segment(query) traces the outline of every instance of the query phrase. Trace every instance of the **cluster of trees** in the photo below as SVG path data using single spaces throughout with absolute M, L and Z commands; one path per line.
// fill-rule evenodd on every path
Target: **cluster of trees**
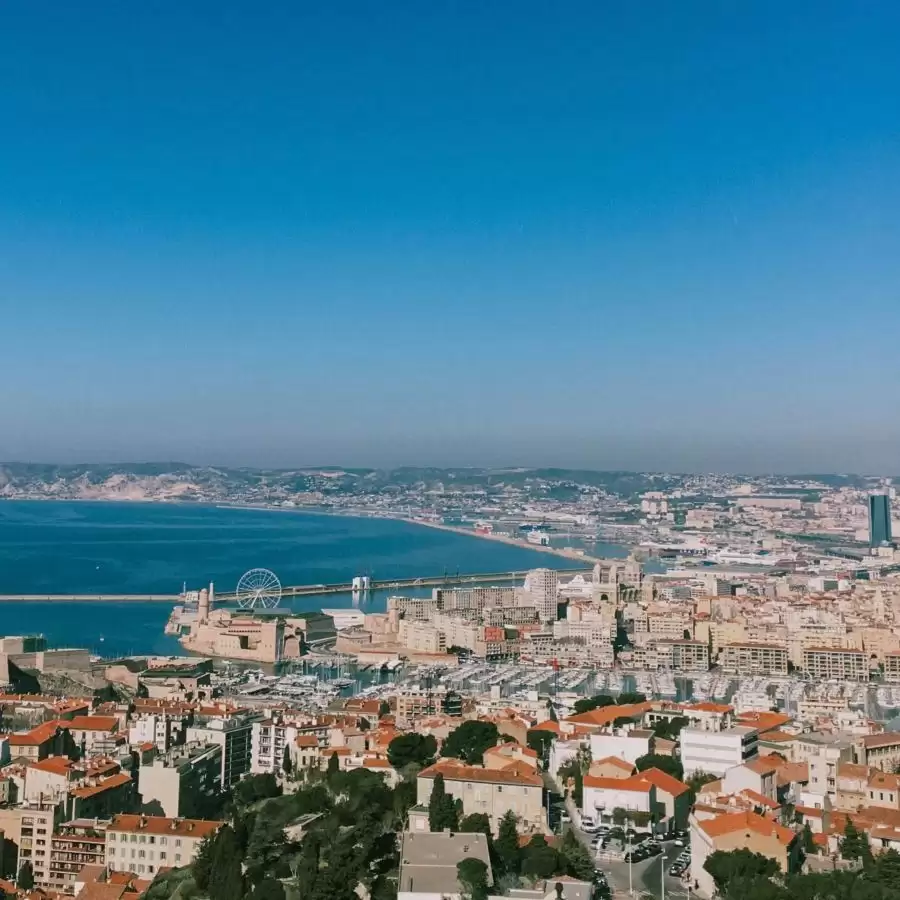
M 900 900 L 900 853 L 890 849 L 873 857 L 866 837 L 850 825 L 842 841 L 841 857 L 859 864 L 853 868 L 782 876 L 773 860 L 745 849 L 728 852 L 716 851 L 709 856 L 704 866 L 713 878 L 719 895 L 724 900 L 854 900 Z
M 660 720 L 653 726 L 654 735 L 660 738 L 672 741 L 678 740 L 681 730 L 689 724 L 689 719 L 685 717 L 673 717 L 673 718 Z
M 615 705 L 625 705 L 646 702 L 646 695 L 634 692 L 624 692 L 615 697 L 605 694 L 600 694 L 578 700 L 573 707 L 575 715 L 595 709 Z
M 290 884 L 307 900 L 357 900 L 356 889 L 361 883 L 375 900 L 392 900 L 397 888 L 391 877 L 399 865 L 396 833 L 406 821 L 408 810 L 415 802 L 415 781 L 403 781 L 393 791 L 379 775 L 364 769 L 341 771 L 336 754 L 332 756 L 326 773 L 311 771 L 302 773 L 303 782 L 296 792 L 284 795 L 272 775 L 246 777 L 235 787 L 231 821 L 210 839 L 204 841 L 190 869 L 173 870 L 159 877 L 149 892 L 149 900 L 163 900 L 177 892 L 182 899 L 200 894 L 213 900 L 285 900 L 284 884 Z M 302 836 L 295 840 L 287 839 L 284 828 L 295 823 L 305 816 Z
M 652 768 L 656 768 L 680 780 L 683 778 L 684 773 L 683 766 L 680 759 L 670 756 L 654 754 L 647 754 L 636 759 L 635 764 L 638 771 L 642 771 Z

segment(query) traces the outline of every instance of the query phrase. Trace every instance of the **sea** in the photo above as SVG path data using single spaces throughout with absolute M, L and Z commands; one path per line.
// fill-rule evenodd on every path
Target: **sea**
M 581 567 L 577 561 L 481 538 L 388 519 L 281 510 L 249 509 L 195 504 L 0 500 L 0 594 L 175 594 L 214 582 L 219 591 L 233 591 L 242 573 L 256 566 L 271 569 L 285 585 L 345 582 L 359 574 L 375 579 L 408 578 L 443 574 L 511 571 L 546 566 L 562 569 Z M 178 642 L 163 633 L 172 605 L 156 601 L 39 602 L 0 602 L 0 635 L 44 633 L 51 647 L 85 647 L 105 658 L 133 654 L 179 654 Z M 285 600 L 281 604 L 296 611 L 352 606 L 350 594 Z M 596 544 L 593 555 L 624 558 L 627 549 L 617 545 Z M 363 609 L 382 611 L 387 594 L 363 595 Z

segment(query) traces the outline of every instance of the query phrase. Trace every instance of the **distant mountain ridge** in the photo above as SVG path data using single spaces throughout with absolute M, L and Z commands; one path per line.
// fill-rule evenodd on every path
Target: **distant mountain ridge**
M 872 479 L 854 475 L 756 476 L 699 476 L 678 474 L 555 468 L 401 467 L 390 469 L 308 466 L 286 469 L 203 466 L 174 462 L 59 464 L 0 462 L 0 499 L 175 500 L 205 502 L 313 503 L 326 500 L 329 495 L 393 495 L 411 492 L 498 494 L 511 490 L 539 496 L 564 496 L 586 490 L 601 491 L 617 497 L 633 498 L 646 491 L 670 491 L 703 478 L 755 481 L 769 486 L 811 479 L 824 486 L 870 487 Z

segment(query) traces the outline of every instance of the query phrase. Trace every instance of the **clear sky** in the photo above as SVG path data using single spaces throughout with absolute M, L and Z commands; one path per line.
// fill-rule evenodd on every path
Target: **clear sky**
M 92 2 L 9 0 L 0 11 L 0 458 L 60 461 L 166 459 L 233 464 L 551 464 L 614 468 L 900 472 L 900 4 L 892 2 L 440 2 Z

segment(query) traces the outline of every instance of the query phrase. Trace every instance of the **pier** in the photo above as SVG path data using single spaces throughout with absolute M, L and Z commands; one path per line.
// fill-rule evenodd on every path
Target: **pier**
M 498 585 L 523 582 L 528 570 L 516 571 L 466 574 L 451 573 L 402 579 L 369 580 L 368 593 L 433 587 L 458 588 Z M 0 603 L 30 603 L 44 602 L 69 603 L 106 602 L 156 602 L 174 604 L 185 602 L 181 594 L 4 594 L 0 598 Z M 305 585 L 282 586 L 281 598 L 321 596 L 354 592 L 354 581 L 340 583 Z M 579 574 L 584 576 L 592 574 L 591 568 L 559 569 L 561 575 L 572 577 Z M 231 592 L 216 592 L 217 605 L 235 601 L 235 594 Z

